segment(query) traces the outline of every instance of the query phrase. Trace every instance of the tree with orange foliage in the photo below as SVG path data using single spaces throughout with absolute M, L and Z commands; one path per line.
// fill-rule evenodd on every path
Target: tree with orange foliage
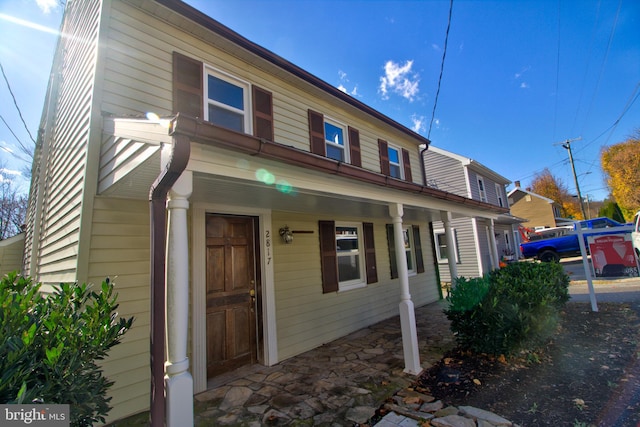
M 636 211 L 640 209 L 640 127 L 628 139 L 620 143 L 603 148 L 601 152 L 601 163 L 606 179 L 607 184 L 612 195 L 620 207 L 626 220 L 630 221 Z
M 536 174 L 531 184 L 532 191 L 535 193 L 553 200 L 561 206 L 561 214 L 563 218 L 584 219 L 577 199 L 570 194 L 568 188 L 561 180 L 553 175 L 547 167 L 541 172 Z

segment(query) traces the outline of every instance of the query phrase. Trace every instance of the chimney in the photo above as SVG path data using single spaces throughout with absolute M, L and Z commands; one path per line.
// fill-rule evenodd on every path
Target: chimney
M 516 188 L 520 188 L 520 181 L 515 181 L 514 183 Z

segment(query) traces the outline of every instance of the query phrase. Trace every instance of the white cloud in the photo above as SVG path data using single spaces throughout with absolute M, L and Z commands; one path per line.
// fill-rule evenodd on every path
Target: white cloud
M 524 74 L 530 70 L 531 66 L 526 66 L 528 67 L 524 67 L 520 72 L 515 73 L 514 77 L 516 78 L 514 79 L 520 79 Z
M 419 91 L 418 85 L 419 83 L 418 75 L 412 72 L 413 61 L 409 60 L 403 65 L 388 60 L 384 67 L 385 75 L 380 78 L 380 91 L 384 99 L 389 99 L 389 91 L 398 94 L 411 102 Z
M 422 132 L 426 130 L 426 124 L 425 120 L 426 120 L 424 116 L 418 116 L 414 113 L 411 117 L 412 125 L 411 129 L 415 132 L 418 133 Z
M 441 50 L 440 46 L 437 44 L 433 43 L 431 46 L 433 50 L 437 51 L 438 52 L 442 51 Z
M 57 0 L 36 0 L 36 2 L 37 6 L 41 9 L 43 13 L 48 14 L 53 10 L 57 9 L 59 6 L 59 4 Z
M 357 96 L 358 94 L 357 90 L 358 86 L 356 84 L 351 91 L 348 90 L 344 83 L 348 83 L 349 81 L 348 76 L 347 78 L 347 73 L 339 69 L 338 73 L 339 79 L 342 82 L 338 85 L 338 89 L 343 92 L 347 94 L 349 94 L 353 96 Z
M 520 88 L 524 89 L 528 89 L 529 88 L 529 84 L 525 82 L 523 82 L 520 84 Z

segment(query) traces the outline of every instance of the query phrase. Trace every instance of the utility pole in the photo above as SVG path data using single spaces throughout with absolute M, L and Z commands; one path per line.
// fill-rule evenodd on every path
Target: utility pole
M 571 148 L 571 142 L 576 141 L 581 139 L 581 137 L 571 139 L 567 139 L 562 145 L 563 148 L 567 149 L 576 188 L 577 194 L 579 201 L 582 214 L 584 219 L 588 219 L 585 210 L 583 201 L 580 190 L 576 172 Z

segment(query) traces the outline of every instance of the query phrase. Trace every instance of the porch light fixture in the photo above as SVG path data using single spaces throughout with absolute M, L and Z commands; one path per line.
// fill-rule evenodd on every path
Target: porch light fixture
M 293 233 L 289 228 L 288 226 L 285 226 L 279 229 L 279 233 L 283 240 L 285 244 L 289 244 L 293 242 Z

